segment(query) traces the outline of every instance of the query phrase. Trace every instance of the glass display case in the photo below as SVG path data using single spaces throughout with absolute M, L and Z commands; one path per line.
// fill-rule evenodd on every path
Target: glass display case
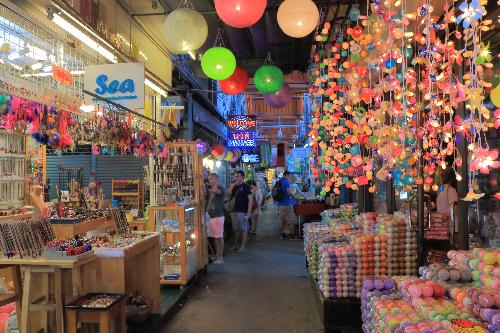
M 189 205 L 183 206 L 178 205 L 174 206 L 158 206 L 149 208 L 149 228 L 160 233 L 160 280 L 161 284 L 186 285 L 189 281 L 198 271 L 202 261 L 200 255 L 200 227 L 196 220 L 197 209 L 196 205 Z

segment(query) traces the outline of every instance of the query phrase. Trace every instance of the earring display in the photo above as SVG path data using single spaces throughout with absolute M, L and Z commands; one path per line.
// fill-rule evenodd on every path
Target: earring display
M 55 235 L 51 225 L 46 219 L 39 219 L 20 222 L 18 221 L 4 221 L 0 222 L 0 251 L 2 251 L 3 255 L 9 258 L 17 255 L 21 258 L 26 257 L 31 257 L 35 258 L 41 256 L 45 248 L 45 244 L 51 241 L 55 238 Z
M 115 222 L 118 230 L 118 234 L 126 234 L 130 233 L 130 231 L 126 218 L 124 210 L 120 208 L 113 208 L 111 211 L 113 219 Z
M 0 129 L 0 209 L 5 209 L 11 207 L 21 207 L 25 198 L 26 155 L 25 138 L 23 135 L 15 133 L 9 133 Z

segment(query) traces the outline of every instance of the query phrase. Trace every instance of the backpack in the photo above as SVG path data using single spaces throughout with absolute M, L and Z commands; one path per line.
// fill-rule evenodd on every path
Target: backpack
M 275 183 L 275 184 L 272 189 L 272 197 L 275 202 L 280 201 L 281 201 L 284 199 L 285 195 L 281 188 L 281 179 Z

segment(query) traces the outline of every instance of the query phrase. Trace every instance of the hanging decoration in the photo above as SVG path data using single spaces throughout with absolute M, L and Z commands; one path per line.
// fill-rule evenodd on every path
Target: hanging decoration
M 267 57 L 264 65 L 258 68 L 254 75 L 254 83 L 257 90 L 265 94 L 272 94 L 278 92 L 283 84 L 284 80 L 284 75 L 280 68 L 272 65 L 272 63 L 270 52 Z
M 206 40 L 208 35 L 208 26 L 204 16 L 197 12 L 194 8 L 190 0 L 184 0 L 180 3 L 179 7 L 168 15 L 164 22 L 163 30 L 167 47 L 172 53 L 187 54 L 190 52 L 195 51 L 202 47 Z
M 247 88 L 248 84 L 248 75 L 244 68 L 236 67 L 234 72 L 228 79 L 218 81 L 220 87 L 222 91 L 226 94 L 233 95 L 237 95 L 243 92 Z
M 277 17 L 278 23 L 282 31 L 289 36 L 296 38 L 301 38 L 310 34 L 317 27 L 319 20 L 319 12 L 315 3 L 310 0 L 284 0 L 278 9 Z
M 237 28 L 245 28 L 254 25 L 262 17 L 267 5 L 267 0 L 215 0 L 215 8 L 218 15 L 223 22 L 232 27 Z
M 204 73 L 210 78 L 216 80 L 224 80 L 230 77 L 234 72 L 236 68 L 236 59 L 233 53 L 228 49 L 224 47 L 224 43 L 222 35 L 222 29 L 218 28 L 217 36 L 214 42 L 214 46 L 206 51 L 202 56 L 201 65 Z
M 269 107 L 274 108 L 281 108 L 289 104 L 292 99 L 292 94 L 289 87 L 287 83 L 283 83 L 279 91 L 273 94 L 264 94 L 263 97 L 264 101 Z

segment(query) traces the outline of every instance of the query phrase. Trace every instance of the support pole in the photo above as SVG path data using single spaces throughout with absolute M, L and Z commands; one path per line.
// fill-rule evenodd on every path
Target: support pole
M 422 267 L 425 263 L 424 252 L 424 229 L 425 225 L 424 212 L 424 187 L 423 181 L 417 185 L 417 226 L 418 224 L 417 238 L 418 242 L 417 247 L 417 251 L 418 265 Z M 418 153 L 417 178 L 423 180 L 423 138 L 419 137 L 417 139 Z M 418 128 L 422 128 L 423 122 L 423 105 L 419 109 L 417 115 L 417 120 Z
M 193 96 L 192 92 L 188 89 L 186 93 L 187 101 L 187 110 L 186 114 L 187 118 L 187 128 L 186 139 L 189 141 L 193 140 L 194 135 L 193 122 Z

